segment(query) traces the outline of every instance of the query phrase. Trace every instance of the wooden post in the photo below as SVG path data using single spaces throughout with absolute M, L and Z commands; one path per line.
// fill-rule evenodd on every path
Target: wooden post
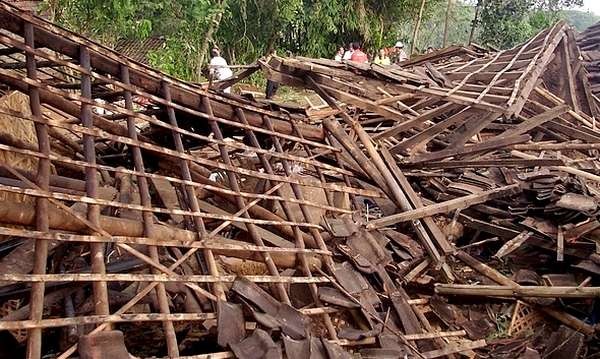
M 42 320 L 43 315 L 45 282 L 32 283 L 30 302 L 30 320 Z M 26 357 L 30 359 L 37 359 L 41 357 L 42 339 L 42 328 L 33 328 L 28 331 L 28 337 Z M 35 256 L 33 274 L 45 274 L 47 265 L 48 247 L 48 242 L 44 240 L 36 240 L 34 254 Z M 44 198 L 37 198 L 35 208 L 35 222 L 37 231 L 49 232 L 48 205 L 48 200 Z M 49 156 L 51 151 L 47 125 L 36 122 L 35 127 L 39 150 L 44 156 Z M 49 191 L 50 159 L 40 159 L 38 163 L 38 171 L 35 183 L 43 190 Z M 30 108 L 33 118 L 42 119 L 39 89 L 34 86 L 29 86 L 27 92 L 29 96 Z M 37 72 L 35 56 L 26 52 L 27 78 L 37 82 Z M 27 45 L 33 48 L 35 43 L 34 38 L 34 29 L 32 23 L 24 23 L 24 38 Z
M 85 168 L 86 190 L 87 196 L 95 199 L 98 195 L 98 185 L 96 163 L 95 140 L 94 136 L 85 134 L 83 136 L 84 155 L 86 162 L 91 165 Z M 95 303 L 95 312 L 99 315 L 109 315 L 109 311 L 108 290 L 106 282 L 95 282 L 93 285 L 93 296 Z M 91 268 L 92 272 L 102 274 L 106 273 L 104 259 L 105 245 L 102 243 L 90 243 Z M 94 127 L 91 108 L 89 104 L 82 102 L 81 106 L 80 117 L 81 124 L 90 130 Z M 93 204 L 88 204 L 87 209 L 87 219 L 96 226 L 100 228 L 100 206 Z M 90 99 L 92 94 L 91 77 L 89 74 L 82 73 L 81 78 L 81 92 L 83 97 Z M 89 50 L 86 46 L 80 46 L 80 63 L 86 70 L 91 71 L 91 66 Z
M 178 346 L 175 329 L 172 321 L 164 321 L 163 326 L 169 357 L 179 357 Z M 170 315 L 169 300 L 164 283 L 159 283 L 155 289 L 161 314 Z M 148 186 L 147 178 L 140 175 L 137 180 L 140 196 L 140 201 L 143 206 L 150 208 L 152 204 Z M 134 161 L 134 167 L 137 172 L 145 173 L 145 166 L 140 148 L 132 145 L 131 149 Z M 153 230 L 153 214 L 144 210 L 142 214 L 144 233 L 145 237 L 151 237 Z M 127 125 L 129 137 L 135 141 L 138 141 L 137 131 L 134 118 L 128 115 L 127 120 Z M 128 110 L 133 111 L 133 102 L 131 92 L 126 90 L 124 94 L 124 98 L 125 106 Z M 121 66 L 121 82 L 130 85 L 129 70 L 126 66 Z M 148 246 L 148 254 L 156 262 L 160 261 L 157 246 Z M 156 269 L 151 269 L 154 274 L 161 273 Z
M 417 44 L 417 38 L 420 25 L 424 8 L 426 0 L 422 0 L 418 16 L 416 20 L 415 27 L 414 26 L 413 36 L 411 44 L 410 54 L 411 56 L 414 52 Z

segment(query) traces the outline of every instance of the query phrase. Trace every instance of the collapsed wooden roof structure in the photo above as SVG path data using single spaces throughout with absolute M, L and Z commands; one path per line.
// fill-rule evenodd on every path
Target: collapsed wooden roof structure
M 452 276 L 457 272 L 446 268 L 450 257 L 458 259 L 508 291 L 519 288 L 519 284 L 539 284 L 542 275 L 556 286 L 556 277 L 568 276 L 570 285 L 576 286 L 572 276 L 554 268 L 537 273 L 537 269 L 550 264 L 536 258 L 509 277 L 475 260 L 452 243 L 460 235 L 441 228 L 434 220 L 436 213 L 454 214 L 452 224 L 460 223 L 477 238 L 484 232 L 484 242 L 500 239 L 502 244 L 481 251 L 494 251 L 492 258 L 501 259 L 517 248 L 556 252 L 555 263 L 565 263 L 565 235 L 571 243 L 582 239 L 591 241 L 582 247 L 570 247 L 573 264 L 598 275 L 598 259 L 594 244 L 598 239 L 597 205 L 598 201 L 598 154 L 600 135 L 596 123 L 599 101 L 592 93 L 572 29 L 561 22 L 515 48 L 468 58 L 448 57 L 445 51 L 428 55 L 429 62 L 416 61 L 415 66 L 387 67 L 304 58 L 286 59 L 274 58 L 260 63 L 270 80 L 314 90 L 338 110 L 348 132 L 361 140 L 359 149 L 350 142 L 343 142 L 344 152 L 342 157 L 371 177 L 395 204 L 378 202 L 384 216 L 367 223 L 366 228 L 407 228 L 401 223 L 410 224 L 429 256 L 421 271 L 429 265 L 440 268 L 447 281 L 469 282 Z M 491 288 L 441 284 L 436 287 L 438 293 L 468 295 L 494 295 Z M 544 306 L 544 311 L 582 332 L 595 333 L 592 327 L 583 327 L 549 308 Z M 591 213 L 583 216 L 567 209 L 566 201 L 580 206 L 589 201 Z M 581 346 L 575 345 L 557 357 L 580 354 Z M 518 282 L 524 271 L 536 280 Z M 323 120 L 325 128 L 339 125 L 337 121 Z M 468 247 L 476 245 L 474 241 L 461 242 Z M 404 174 L 409 174 L 414 180 L 407 183 Z
M 598 40 L 600 39 L 600 23 L 596 23 L 577 35 L 577 42 L 581 50 L 581 56 L 582 63 L 586 71 L 592 92 L 593 92 L 596 97 L 600 92 L 600 44 Z
M 0 251 L 0 300 L 3 304 L 0 330 L 9 330 L 15 341 L 13 358 L 25 351 L 30 359 L 49 354 L 62 358 L 102 353 L 117 358 L 128 356 L 122 343 L 136 356 L 273 358 L 348 357 L 352 351 L 367 357 L 443 357 L 485 347 L 493 355 L 499 346 L 486 342 L 490 322 L 481 317 L 461 317 L 461 311 L 431 293 L 434 275 L 439 294 L 458 293 L 472 279 L 463 271 L 466 265 L 500 286 L 467 288 L 467 294 L 517 296 L 530 311 L 542 311 L 567 326 L 559 333 L 577 342 L 564 349 L 559 335 L 547 348 L 559 354 L 582 347 L 580 333 L 594 334 L 594 327 L 557 305 L 539 305 L 540 288 L 520 278 L 509 278 L 476 259 L 470 248 L 479 248 L 475 240 L 458 249 L 458 224 L 502 238 L 498 258 L 508 256 L 526 242 L 593 271 L 596 262 L 589 240 L 596 227 L 597 188 L 586 181 L 598 181 L 598 162 L 590 157 L 600 137 L 594 122 L 597 105 L 575 60 L 579 55 L 570 30 L 561 22 L 519 47 L 497 53 L 472 52 L 466 57 L 433 58 L 406 68 L 387 68 L 323 60 L 273 58 L 259 62 L 268 77 L 285 84 L 314 89 L 332 108 L 312 117 L 290 111 L 274 111 L 266 106 L 178 81 L 95 43 L 0 2 L 0 83 L 4 92 L 18 91 L 26 94 L 29 112 L 0 107 L 3 116 L 35 126 L 35 143 L 27 143 L 7 133 L 0 135 L 0 151 L 35 159 L 36 169 L 30 172 L 5 161 L 0 162 L 0 191 L 9 195 L 0 204 Z M 570 293 L 589 298 L 592 287 L 574 291 L 563 286 L 547 288 L 557 297 Z M 455 211 L 452 222 L 443 224 L 434 216 Z M 426 287 L 409 294 L 406 288 L 413 285 Z M 540 223 L 545 214 L 557 223 Z M 437 318 L 426 316 L 425 304 Z M 582 245 L 571 244 L 570 239 L 581 239 Z M 61 332 L 61 341 L 48 339 Z

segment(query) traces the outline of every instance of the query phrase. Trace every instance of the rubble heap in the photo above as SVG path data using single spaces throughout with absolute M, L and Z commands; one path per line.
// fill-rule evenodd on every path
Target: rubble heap
M 472 49 L 445 50 L 399 68 L 302 58 L 267 58 L 258 62 L 268 79 L 317 92 L 329 108 L 307 111 L 228 96 L 202 86 L 178 81 L 77 35 L 0 2 L 0 84 L 5 95 L 25 94 L 28 100 L 24 110 L 0 107 L 1 115 L 35 126 L 35 145 L 10 132 L 0 134 L 0 151 L 35 159 L 36 170 L 19 167 L 7 159 L 0 161 L 0 190 L 26 200 L 0 196 L 0 328 L 5 334 L 0 340 L 7 357 L 106 357 L 270 358 L 439 357 L 574 357 L 599 350 L 594 342 L 598 273 L 598 153 L 600 134 L 594 120 L 598 108 L 581 67 L 573 32 L 562 22 L 514 49 L 493 53 Z M 225 88 L 258 69 L 253 65 L 232 80 L 213 86 Z
M 600 45 L 598 41 L 600 38 L 600 23 L 596 23 L 577 35 L 577 42 L 581 52 L 581 58 L 583 66 L 579 71 L 586 71 L 588 79 L 590 83 L 592 93 L 597 97 L 600 92 Z

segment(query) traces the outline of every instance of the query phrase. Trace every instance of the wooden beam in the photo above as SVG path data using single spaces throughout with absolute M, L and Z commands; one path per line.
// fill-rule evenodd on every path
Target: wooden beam
M 571 102 L 573 108 L 576 112 L 580 112 L 581 109 L 577 97 L 575 79 L 573 75 L 573 71 L 571 62 L 571 58 L 569 53 L 568 42 L 567 44 L 568 37 L 563 37 L 562 46 L 563 53 L 564 57 L 564 61 L 563 66 L 565 67 L 567 75 L 567 79 L 569 94 Z
M 478 296 L 491 297 L 531 297 L 554 298 L 596 298 L 600 297 L 600 287 L 558 287 L 536 286 L 513 286 L 491 285 L 475 285 L 453 284 L 436 284 L 435 289 L 435 293 L 443 295 Z
M 501 139 L 495 139 L 459 148 L 452 148 L 435 152 L 418 155 L 410 159 L 410 163 L 416 163 L 432 161 L 455 156 L 471 154 L 503 148 L 512 145 L 529 141 L 532 138 L 528 135 L 521 135 L 519 136 L 514 136 Z
M 525 120 L 514 128 L 507 130 L 495 138 L 503 138 L 511 136 L 521 135 L 549 121 L 566 113 L 570 110 L 569 106 L 565 105 L 559 105 L 547 111 Z
M 367 224 L 367 228 L 372 229 L 393 225 L 397 223 L 411 221 L 432 216 L 437 214 L 448 213 L 457 209 L 464 209 L 476 204 L 484 203 L 489 200 L 512 195 L 521 192 L 520 184 L 513 184 L 488 191 L 457 198 L 404 212 L 385 217 L 372 221 Z
M 436 161 L 414 164 L 409 164 L 402 166 L 411 169 L 441 169 L 464 168 L 479 168 L 502 167 L 535 167 L 540 166 L 544 167 L 549 166 L 557 166 L 564 165 L 564 161 L 561 159 L 544 158 L 542 159 L 498 159 L 466 160 Z M 600 144 L 596 144 L 598 149 L 600 148 Z
M 481 340 L 472 341 L 464 343 L 458 344 L 447 344 L 444 348 L 431 351 L 423 353 L 423 357 L 430 359 L 436 358 L 444 356 L 448 356 L 453 354 L 480 348 L 487 346 L 487 343 L 485 339 L 479 339 Z

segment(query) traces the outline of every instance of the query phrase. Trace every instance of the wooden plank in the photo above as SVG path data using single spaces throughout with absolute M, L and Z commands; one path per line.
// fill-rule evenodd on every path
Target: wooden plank
M 152 183 L 165 207 L 171 209 L 181 209 L 177 195 L 175 189 L 167 179 L 163 178 L 151 178 Z M 172 218 L 175 223 L 181 223 L 183 220 L 183 216 L 178 214 L 170 213 L 170 217 Z
M 491 123 L 500 117 L 500 113 L 490 112 L 488 113 L 483 113 L 481 117 L 474 120 L 465 122 L 456 130 L 451 138 L 451 142 L 448 148 L 460 148 L 464 146 L 469 140 L 478 134 L 484 129 Z
M 564 59 L 563 67 L 565 67 L 567 75 L 567 80 L 571 104 L 575 112 L 580 112 L 581 110 L 580 105 L 577 97 L 575 80 L 573 74 L 573 70 L 571 62 L 571 58 L 569 53 L 568 42 L 567 44 L 568 37 L 564 37 L 562 43 L 562 48 Z
M 563 227 L 559 225 L 558 229 L 557 238 L 557 261 L 562 262 L 564 259 L 564 234 Z
M 565 113 L 569 111 L 569 106 L 565 105 L 559 105 L 545 112 L 528 119 L 524 119 L 522 123 L 511 129 L 507 130 L 501 134 L 496 137 L 501 138 L 519 135 L 523 134 L 555 118 L 560 116 Z
M 294 244 L 286 239 L 271 232 L 261 227 L 256 226 L 257 231 L 264 240 L 269 242 L 274 245 L 280 247 L 293 248 Z M 216 213 L 224 215 L 229 215 L 230 213 L 205 201 L 198 201 L 199 208 L 204 211 L 211 213 Z M 235 227 L 244 231 L 247 231 L 247 228 L 245 224 L 236 222 L 232 222 L 231 225 L 235 226 Z
M 440 133 L 451 126 L 460 124 L 482 114 L 482 111 L 469 111 L 469 106 L 463 110 L 433 125 L 396 145 L 390 148 L 390 152 L 395 153 L 406 151 L 411 148 L 418 149 L 424 146 L 432 139 Z
M 441 161 L 435 161 L 416 164 L 405 164 L 403 167 L 418 169 L 442 169 L 465 168 L 480 168 L 503 167 L 521 167 L 525 168 L 532 167 L 538 167 L 557 166 L 564 165 L 564 161 L 561 159 L 547 159 L 503 159 L 463 160 Z M 535 151 L 534 147 L 525 147 L 529 145 L 516 145 L 511 148 L 519 146 L 525 146 L 522 149 L 526 150 L 530 148 Z M 595 144 L 597 148 L 600 148 L 600 144 Z
M 420 223 L 413 223 L 413 227 L 417 233 L 434 262 L 439 262 L 441 257 L 439 252 L 433 241 L 435 241 L 445 255 L 454 251 L 454 247 L 442 232 L 432 218 L 426 217 L 421 220 Z M 407 210 L 423 207 L 423 203 L 418 195 L 412 188 L 409 182 L 398 166 L 389 152 L 383 147 L 381 152 L 391 169 L 398 182 L 409 201 L 409 206 Z M 443 265 L 442 268 L 449 279 L 453 277 L 450 269 Z
M 562 298 L 600 298 L 600 287 L 567 287 L 535 286 L 517 286 L 495 285 L 478 285 L 456 284 L 436 284 L 435 289 L 436 293 L 443 295 L 478 296 L 491 297 L 519 297 Z
M 487 343 L 485 339 L 480 339 L 482 340 L 473 341 L 461 344 L 449 344 L 445 347 L 441 349 L 436 350 L 422 353 L 423 357 L 427 359 L 431 359 L 440 357 L 471 350 L 481 348 L 487 346 Z
M 600 133 L 595 135 L 587 132 L 583 127 L 577 128 L 571 124 L 564 124 L 557 121 L 548 121 L 544 126 L 552 130 L 560 132 L 566 135 L 571 139 L 578 139 L 583 141 L 592 142 L 596 143 L 600 141 Z
M 403 222 L 412 221 L 426 217 L 430 217 L 437 214 L 448 213 L 454 210 L 467 208 L 473 205 L 483 203 L 489 200 L 508 196 L 519 193 L 521 189 L 519 184 L 513 184 L 488 191 L 457 198 L 443 202 L 407 211 L 372 221 L 367 224 L 367 228 L 371 229 L 380 228 Z
M 408 161 L 414 163 L 427 162 L 460 155 L 472 154 L 487 151 L 494 150 L 512 145 L 529 141 L 532 138 L 528 135 L 520 135 L 499 139 L 495 139 L 472 145 L 459 148 L 452 148 L 435 152 L 415 156 Z
M 375 135 L 373 137 L 374 140 L 379 140 L 395 136 L 400 133 L 421 125 L 425 122 L 433 119 L 437 117 L 451 112 L 460 107 L 449 102 L 440 106 L 428 111 L 417 117 L 408 121 L 398 124 L 389 129 Z
M 554 33 L 554 38 L 546 48 L 540 61 L 535 66 L 532 71 L 524 71 L 522 76 L 516 81 L 514 91 L 508 104 L 510 106 L 505 113 L 506 116 L 511 116 L 520 113 L 531 92 L 536 85 L 540 76 L 552 59 L 554 55 L 554 51 L 564 35 L 565 23 L 558 23 L 549 33 L 547 36 Z M 525 85 L 521 89 L 520 83 L 527 75 L 529 78 Z

